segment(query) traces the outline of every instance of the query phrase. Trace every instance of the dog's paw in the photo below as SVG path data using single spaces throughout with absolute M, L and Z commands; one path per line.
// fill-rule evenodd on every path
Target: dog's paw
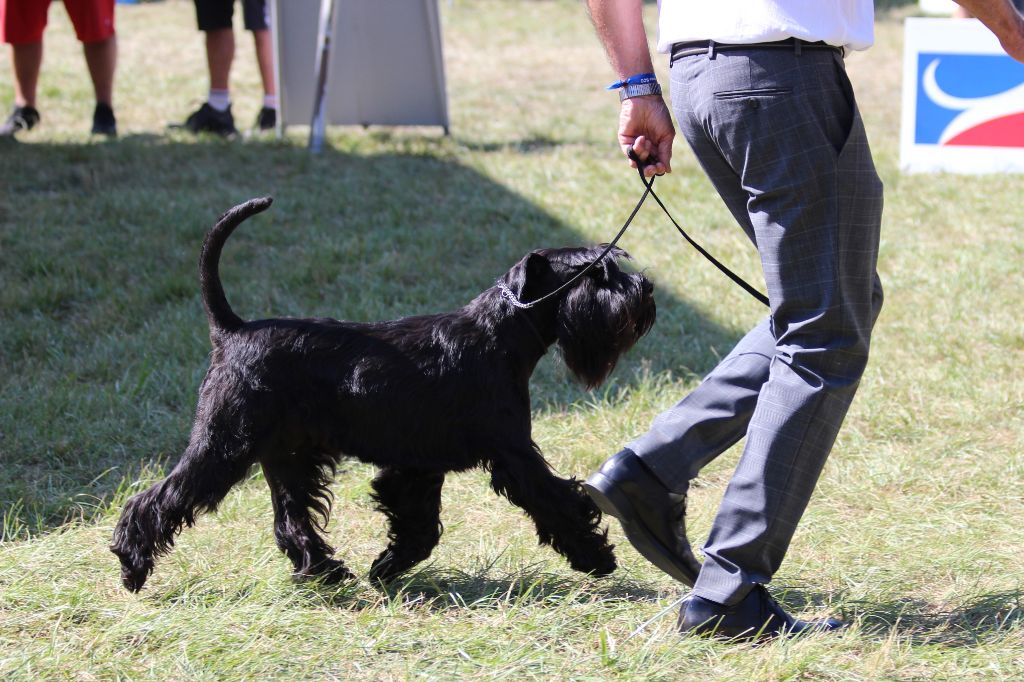
M 393 581 L 425 558 L 418 554 L 412 555 L 405 555 L 395 552 L 389 547 L 381 553 L 371 566 L 369 577 L 372 582 L 386 584 Z
M 153 569 L 153 565 L 152 561 L 147 562 L 143 561 L 134 562 L 121 559 L 121 581 L 125 588 L 134 593 L 138 593 L 142 589 Z
M 612 545 L 604 545 L 597 550 L 584 555 L 577 555 L 569 558 L 571 567 L 577 571 L 599 577 L 606 576 L 614 572 L 618 568 Z
M 598 577 L 603 577 L 609 575 L 615 571 L 618 566 L 614 557 L 610 557 L 594 563 L 580 564 L 571 564 L 572 568 L 577 571 Z
M 356 580 L 357 576 L 348 569 L 342 561 L 331 559 L 325 559 L 325 560 L 308 569 L 295 573 L 294 578 L 298 581 L 316 581 L 328 584 L 338 584 L 343 582 Z

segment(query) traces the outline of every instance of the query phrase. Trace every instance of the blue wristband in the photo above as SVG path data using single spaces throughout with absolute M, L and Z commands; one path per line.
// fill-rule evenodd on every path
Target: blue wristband
M 606 90 L 613 90 L 622 88 L 628 85 L 639 85 L 652 83 L 656 83 L 657 79 L 655 73 L 643 73 L 631 76 L 623 80 L 617 81 L 607 86 Z

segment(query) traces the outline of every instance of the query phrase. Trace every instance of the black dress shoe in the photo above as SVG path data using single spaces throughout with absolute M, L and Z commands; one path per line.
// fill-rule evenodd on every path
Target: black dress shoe
M 644 466 L 637 455 L 627 449 L 613 456 L 583 483 L 583 487 L 603 512 L 619 520 L 629 541 L 639 553 L 667 574 L 686 585 L 693 586 L 700 570 L 700 564 L 694 556 L 685 532 L 686 495 L 672 493 Z
M 684 602 L 680 611 L 678 626 L 681 633 L 689 635 L 710 635 L 717 638 L 743 640 L 762 640 L 784 635 L 789 636 L 814 632 L 835 631 L 846 627 L 846 623 L 831 618 L 812 621 L 798 620 L 787 614 L 762 585 L 755 585 L 744 599 L 732 606 L 727 606 L 693 595 Z

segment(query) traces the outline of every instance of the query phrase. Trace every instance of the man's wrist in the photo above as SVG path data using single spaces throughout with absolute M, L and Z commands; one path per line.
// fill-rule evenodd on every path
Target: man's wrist
M 656 76 L 653 72 L 645 72 L 641 73 L 637 73 L 631 76 L 622 79 L 611 84 L 606 87 L 607 90 L 613 90 L 622 88 L 628 85 L 639 85 L 658 82 Z
M 611 90 L 620 89 L 620 102 L 630 98 L 655 95 L 660 96 L 662 92 L 660 85 L 658 84 L 656 75 L 652 72 L 645 72 L 636 74 L 610 84 L 606 89 Z
M 656 80 L 652 82 L 633 84 L 626 84 L 619 90 L 620 102 L 632 98 L 648 96 L 661 96 L 662 90 Z

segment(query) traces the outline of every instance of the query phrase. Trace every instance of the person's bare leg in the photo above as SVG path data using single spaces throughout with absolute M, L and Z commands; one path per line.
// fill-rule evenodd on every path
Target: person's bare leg
M 235 51 L 234 29 L 226 28 L 206 31 L 206 48 L 211 90 L 229 90 L 229 77 Z
M 112 106 L 113 85 L 117 59 L 117 45 L 116 36 L 112 35 L 104 41 L 83 44 L 83 49 L 95 92 L 96 102 Z
M 11 46 L 12 63 L 14 74 L 15 98 L 15 105 L 20 107 L 27 106 L 35 108 L 38 81 L 43 57 L 43 44 L 41 40 L 37 43 L 15 44 Z
M 262 83 L 265 95 L 272 96 L 276 94 L 274 75 L 273 50 L 272 36 L 268 29 L 253 31 L 253 35 L 257 60 L 259 66 Z

